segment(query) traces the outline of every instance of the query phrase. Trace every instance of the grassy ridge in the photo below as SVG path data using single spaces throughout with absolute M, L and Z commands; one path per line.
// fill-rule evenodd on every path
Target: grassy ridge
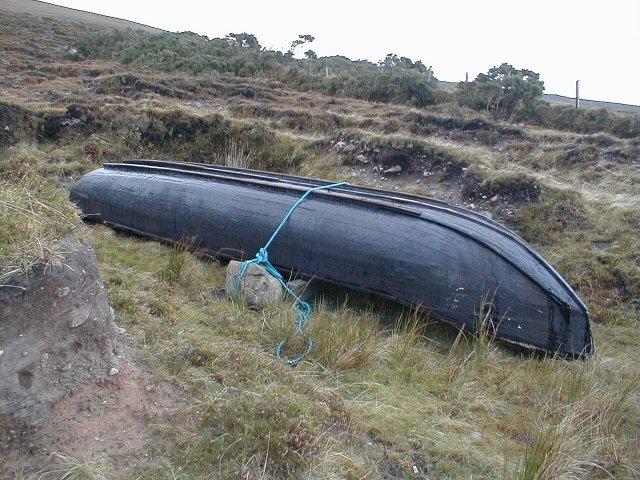
M 262 48 L 256 41 L 247 45 L 228 38 L 209 39 L 190 32 L 153 34 L 134 30 L 120 31 L 116 30 L 89 34 L 79 38 L 77 51 L 70 58 L 114 60 L 134 68 L 145 67 L 168 73 L 183 72 L 191 75 L 218 74 L 242 77 L 262 77 L 277 80 L 296 90 L 321 92 L 327 94 L 383 102 L 392 102 L 423 106 L 434 103 L 435 78 L 416 68 L 410 60 L 407 68 L 399 68 L 388 71 L 366 61 L 351 61 L 343 57 L 334 57 L 299 60 L 288 54 Z
M 461 83 L 453 94 L 437 88 L 437 80 L 419 61 L 415 64 L 409 59 L 402 57 L 391 62 L 389 57 L 377 65 L 367 61 L 352 61 L 344 57 L 310 58 L 306 60 L 299 60 L 288 54 L 262 48 L 253 36 L 254 43 L 245 46 L 228 37 L 210 39 L 190 32 L 153 34 L 146 32 L 129 30 L 123 31 L 115 30 L 87 34 L 77 40 L 77 51 L 68 58 L 114 60 L 134 68 L 145 67 L 168 73 L 181 72 L 196 76 L 218 74 L 247 78 L 268 78 L 281 82 L 288 87 L 303 92 L 312 91 L 334 96 L 361 99 L 367 101 L 409 105 L 420 107 L 453 101 L 482 111 L 486 102 L 484 98 L 485 87 L 475 82 Z M 640 117 L 601 109 L 577 110 L 571 107 L 552 105 L 533 99 L 525 109 L 522 104 L 513 110 L 512 119 L 545 127 L 582 133 L 596 133 L 604 131 L 616 136 L 633 139 L 640 136 Z

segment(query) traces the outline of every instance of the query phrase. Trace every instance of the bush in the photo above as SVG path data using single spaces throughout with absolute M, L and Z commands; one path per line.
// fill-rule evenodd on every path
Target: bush
M 544 90 L 544 84 L 540 79 L 538 73 L 525 69 L 519 70 L 508 64 L 504 63 L 498 67 L 491 68 L 487 74 L 481 74 L 472 82 L 460 82 L 459 88 L 458 102 L 476 110 L 485 110 L 493 112 L 497 117 L 510 117 L 515 114 L 529 116 L 535 109 Z

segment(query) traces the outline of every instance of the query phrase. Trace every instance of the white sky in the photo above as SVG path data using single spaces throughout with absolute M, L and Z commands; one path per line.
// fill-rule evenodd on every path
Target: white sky
M 202 1 L 90 0 L 47 0 L 51 3 L 126 19 L 171 31 L 191 31 L 210 37 L 223 37 L 231 32 L 255 34 L 263 47 L 286 51 L 299 34 L 312 34 L 317 40 L 300 50 L 312 49 L 320 56 L 339 55 L 376 62 L 390 52 L 432 65 L 437 79 L 449 81 L 462 81 L 468 71 L 470 79 L 503 62 L 538 72 L 545 83 L 545 92 L 571 96 L 575 95 L 575 81 L 579 79 L 581 98 L 640 105 L 640 0 L 536 0 L 525 2 L 514 0 L 440 0 L 436 2 L 399 0 L 389 2 L 336 0 L 325 0 L 316 2 L 249 0 Z

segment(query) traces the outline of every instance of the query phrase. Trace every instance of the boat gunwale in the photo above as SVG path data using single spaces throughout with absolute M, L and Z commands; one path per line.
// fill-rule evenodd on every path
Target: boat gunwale
M 363 195 L 383 198 L 391 201 L 414 204 L 424 207 L 446 210 L 453 214 L 498 230 L 506 234 L 514 236 L 529 248 L 527 244 L 513 232 L 501 224 L 481 214 L 449 203 L 441 200 L 398 192 L 393 192 L 357 185 L 348 184 L 348 185 L 333 188 L 332 191 L 344 190 Z M 248 169 L 190 162 L 181 162 L 158 160 L 136 159 L 117 163 L 108 163 L 104 165 L 156 166 L 160 167 L 171 165 L 187 171 L 194 171 L 183 168 L 186 167 L 195 169 L 199 172 L 221 172 L 235 174 L 242 178 L 253 177 L 268 180 L 275 180 L 279 182 L 310 186 L 329 185 L 333 182 L 311 177 L 302 177 L 285 174 Z

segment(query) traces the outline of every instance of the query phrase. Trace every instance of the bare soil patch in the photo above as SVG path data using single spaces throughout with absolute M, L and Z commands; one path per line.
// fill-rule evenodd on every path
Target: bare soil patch
M 42 268 L 30 274 L 10 277 L 0 289 L 0 426 L 0 451 L 4 461 L 0 466 L 0 478 L 10 478 L 46 469 L 57 457 L 50 455 L 55 452 L 78 457 L 108 457 L 113 460 L 112 471 L 123 473 L 130 465 L 129 458 L 146 455 L 146 446 L 151 436 L 151 424 L 156 425 L 180 403 L 179 388 L 157 380 L 154 376 L 132 362 L 120 341 L 123 332 L 116 327 L 104 290 L 95 255 L 89 246 L 68 237 L 60 244 L 64 257 L 58 266 Z

